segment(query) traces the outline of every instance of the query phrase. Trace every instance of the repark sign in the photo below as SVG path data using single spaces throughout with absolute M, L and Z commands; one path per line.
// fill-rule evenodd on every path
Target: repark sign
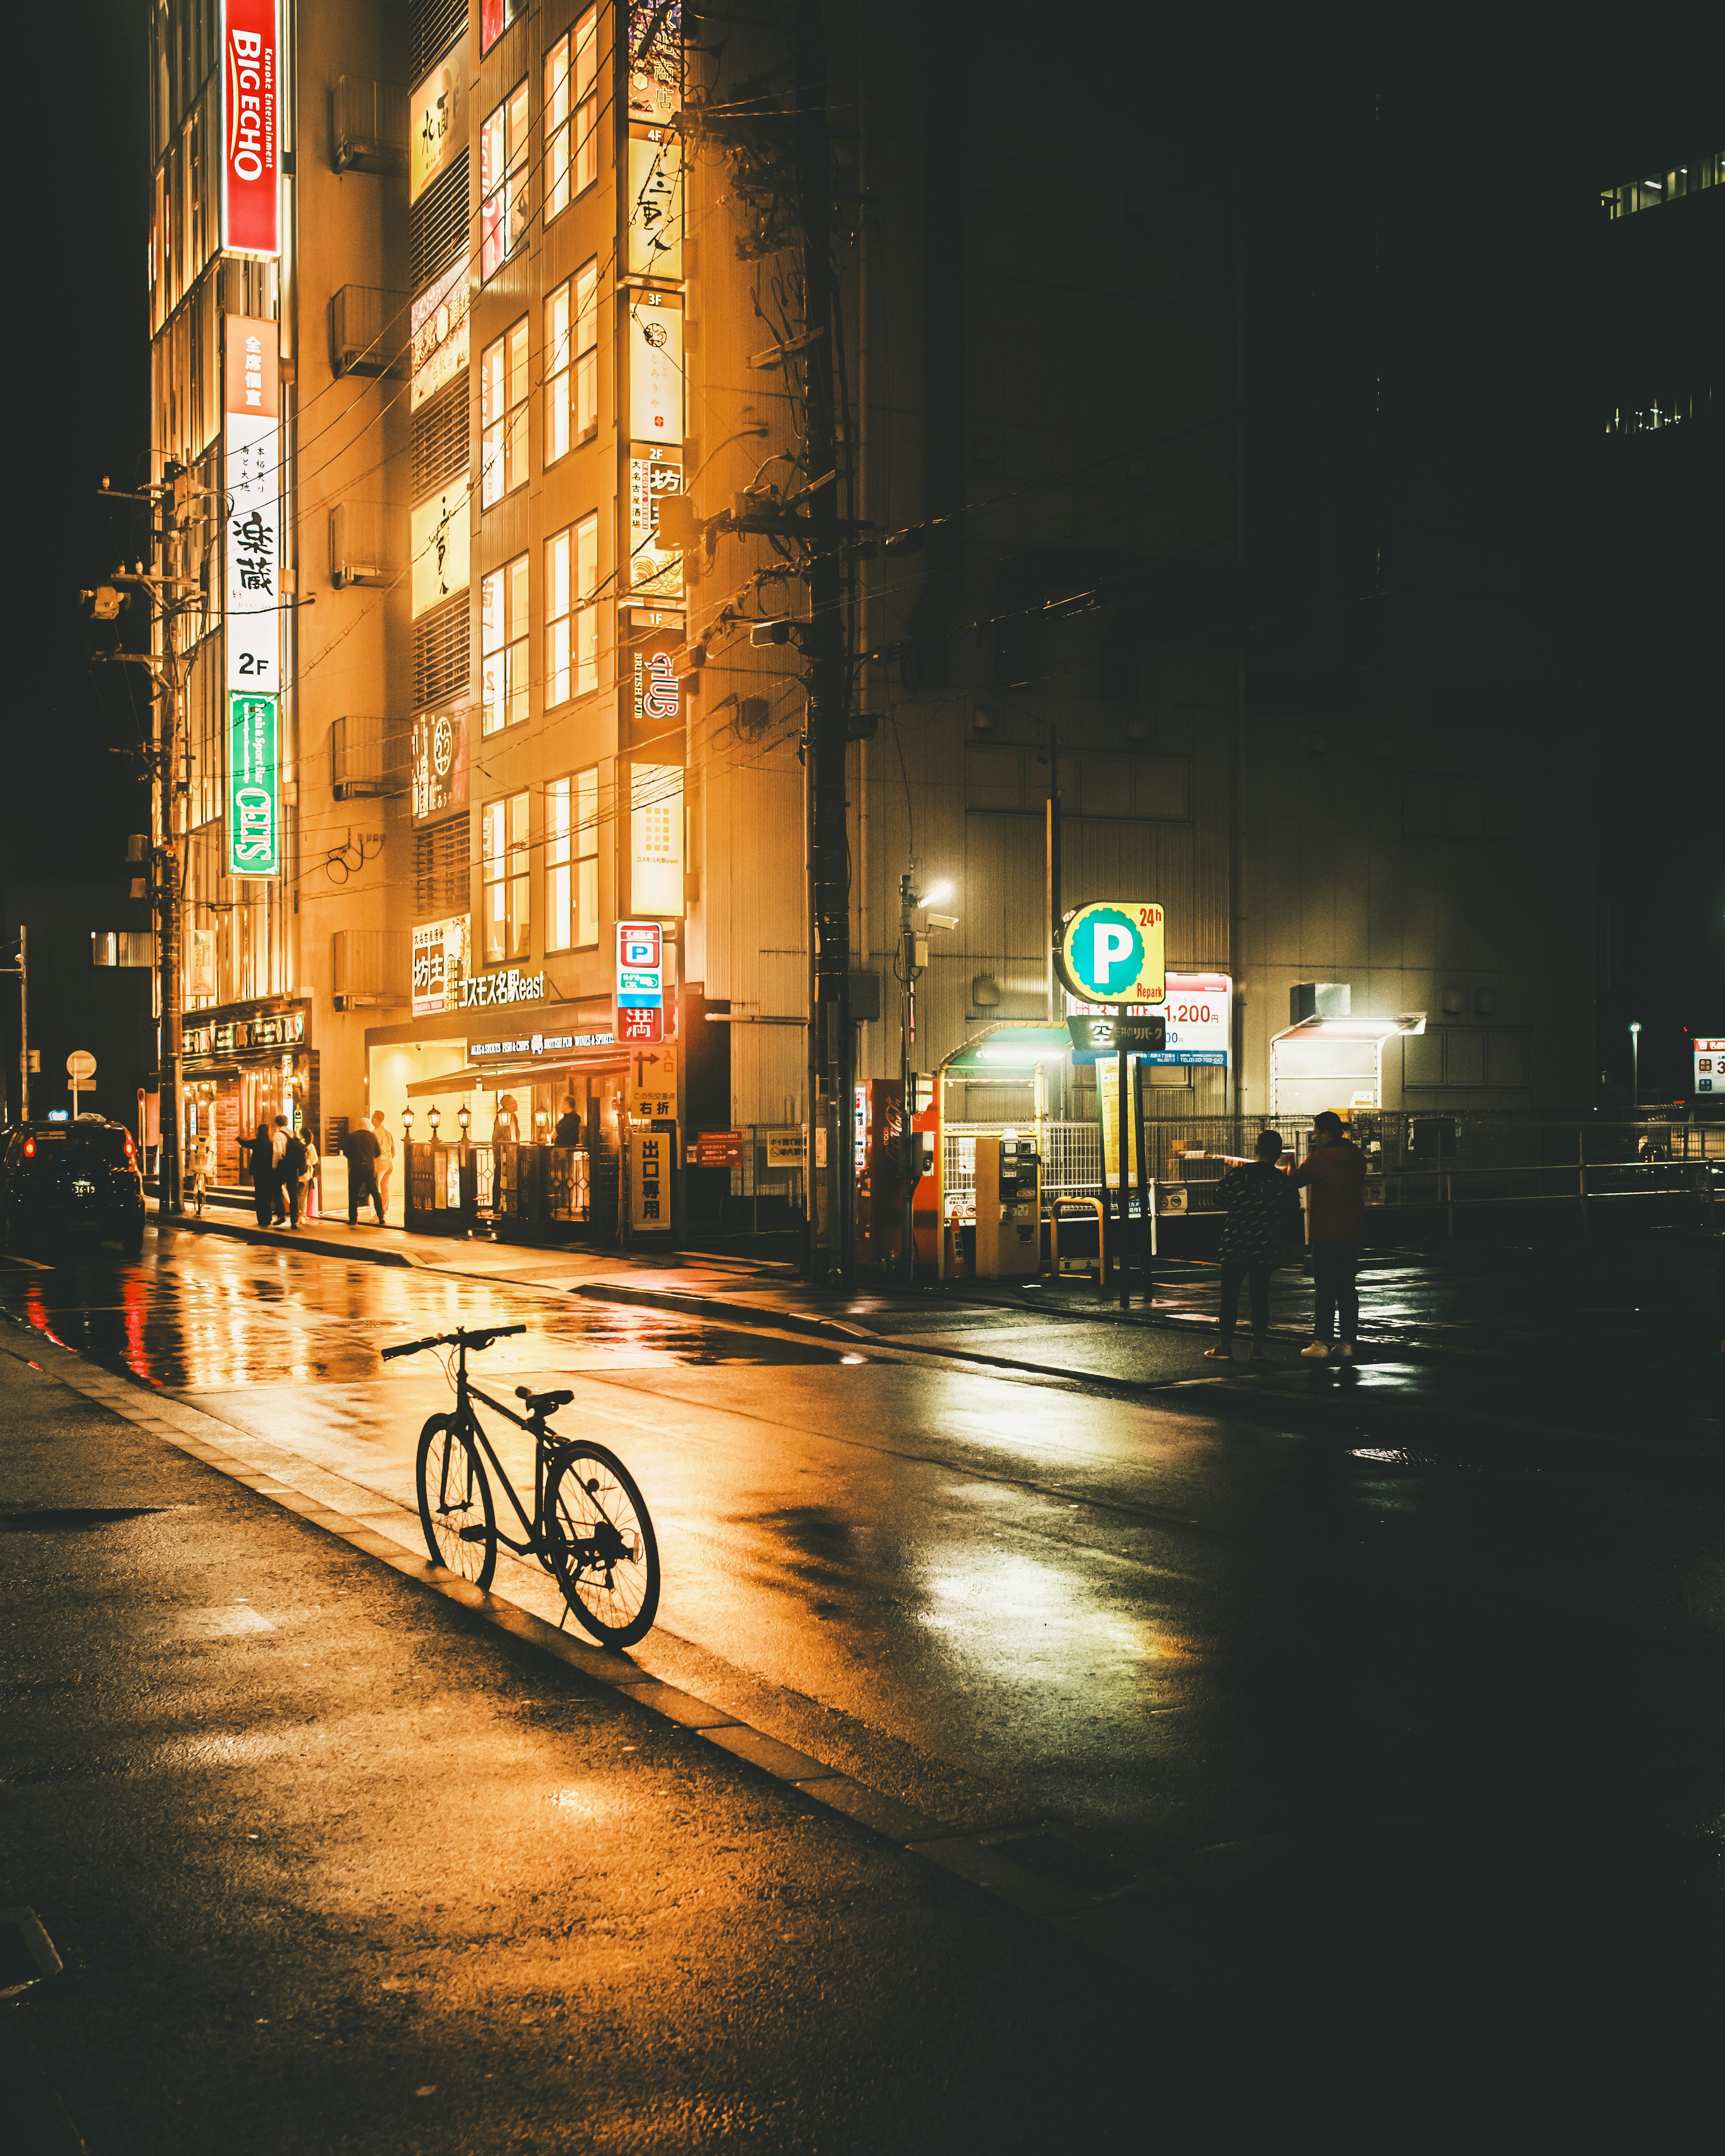
M 1055 952 L 1056 969 L 1067 992 L 1084 1002 L 1129 1004 L 1158 1004 L 1165 1001 L 1164 913 L 1161 905 L 1146 901 L 1102 901 L 1081 907 L 1065 917 Z

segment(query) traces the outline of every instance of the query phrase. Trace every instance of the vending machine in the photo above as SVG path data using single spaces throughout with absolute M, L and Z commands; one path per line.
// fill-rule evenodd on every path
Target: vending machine
M 902 1089 L 899 1080 L 879 1079 L 859 1082 L 855 1090 L 853 1126 L 855 1170 L 856 1261 L 860 1266 L 884 1270 L 897 1264 L 902 1247 L 903 1199 L 901 1159 L 903 1127 Z
M 978 1278 L 1033 1277 L 1041 1270 L 1040 1163 L 1034 1136 L 1009 1131 L 998 1137 L 978 1136 L 975 1142 L 975 1270 Z

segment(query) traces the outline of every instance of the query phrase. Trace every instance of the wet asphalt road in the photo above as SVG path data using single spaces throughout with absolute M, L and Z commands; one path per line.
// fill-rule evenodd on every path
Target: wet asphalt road
M 1136 1902 L 1151 1949 L 1202 1982 L 1240 1979 L 1243 1941 L 1253 1984 L 1304 1985 L 1312 1933 L 1349 1940 L 1348 1969 L 1421 1989 L 1464 1969 L 1469 1985 L 1590 2009 L 1672 1993 L 1686 2009 L 1717 1975 L 1725 1791 L 1725 1480 L 1707 1453 L 1567 1456 L 1559 1439 L 1483 1448 L 1468 1427 L 1373 1430 L 1369 1399 L 1319 1424 L 1168 1394 L 1147 1401 L 723 1328 L 554 1295 L 203 1239 L 155 1255 L 0 1272 L 0 1307 L 26 1326 L 181 1398 L 395 1507 L 409 1507 L 418 1428 L 448 1395 L 429 1363 L 380 1363 L 382 1345 L 455 1322 L 526 1322 L 531 1331 L 475 1363 L 480 1383 L 570 1385 L 577 1401 L 558 1420 L 618 1450 L 640 1480 L 659 1527 L 666 1579 L 659 1626 L 638 1654 L 642 1665 L 936 1818 L 982 1829 L 1066 1827 L 1142 1881 L 1173 1871 L 1181 1891 Z M 554 1614 L 537 1577 L 505 1561 L 498 1590 Z

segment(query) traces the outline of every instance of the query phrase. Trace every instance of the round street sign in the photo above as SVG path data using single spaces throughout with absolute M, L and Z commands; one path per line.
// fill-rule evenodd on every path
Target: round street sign
M 1106 901 L 1081 907 L 1065 919 L 1056 956 L 1057 969 L 1068 991 L 1084 1001 L 1129 1004 L 1158 1004 L 1165 999 L 1163 908 L 1158 904 L 1145 901 Z
M 68 1055 L 65 1067 L 69 1076 L 80 1081 L 93 1077 L 98 1067 L 96 1058 L 90 1051 L 77 1050 Z

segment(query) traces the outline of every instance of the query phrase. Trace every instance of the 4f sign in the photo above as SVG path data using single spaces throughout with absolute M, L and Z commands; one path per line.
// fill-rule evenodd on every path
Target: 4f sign
M 224 252 L 274 259 L 280 254 L 280 97 L 277 0 L 222 0 L 222 126 L 221 244 Z
M 1165 1001 L 1164 911 L 1159 904 L 1134 901 L 1101 902 L 1082 907 L 1066 918 L 1056 955 L 1057 969 L 1068 992 L 1086 1002 L 1153 1004 Z

